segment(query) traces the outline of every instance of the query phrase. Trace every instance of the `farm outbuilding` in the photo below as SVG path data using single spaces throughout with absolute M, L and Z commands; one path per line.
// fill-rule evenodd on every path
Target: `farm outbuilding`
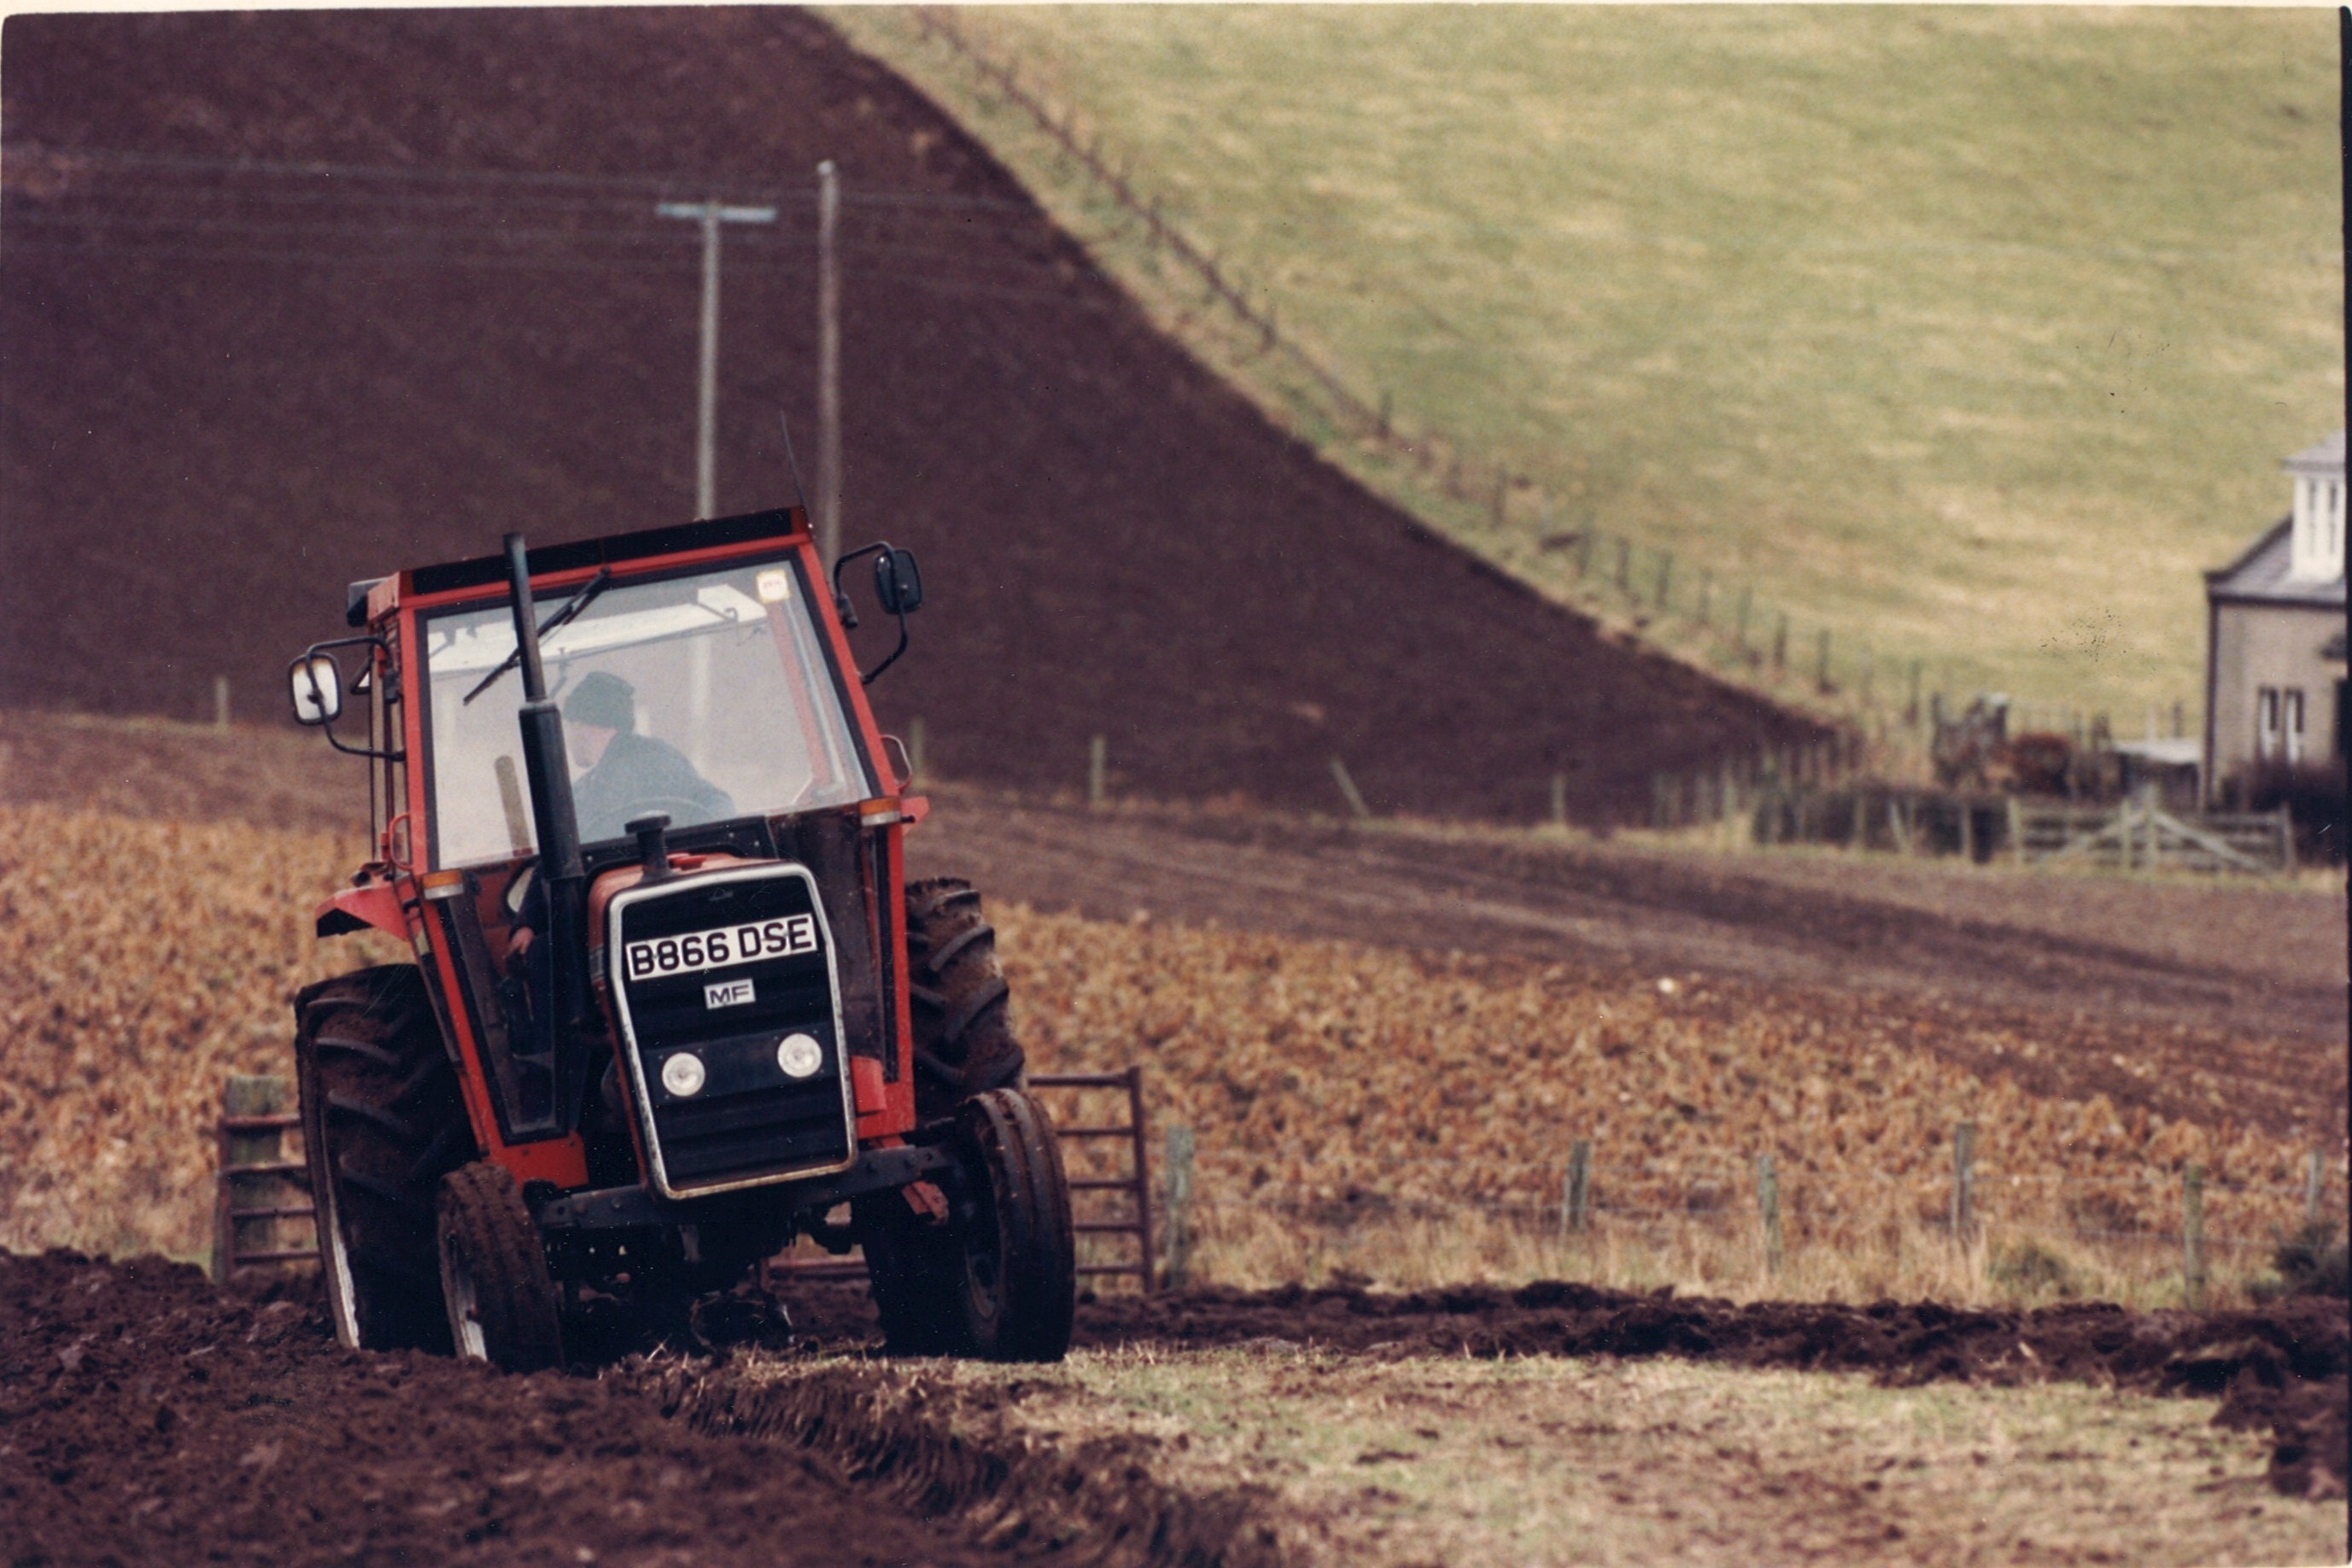
M 2293 508 L 2232 564 L 2205 575 L 2209 611 L 2209 657 L 2204 780 L 2209 800 L 2216 800 L 2255 768 L 2317 764 L 2344 755 L 2346 727 L 2346 434 L 2341 431 L 2284 461 L 2293 483 Z

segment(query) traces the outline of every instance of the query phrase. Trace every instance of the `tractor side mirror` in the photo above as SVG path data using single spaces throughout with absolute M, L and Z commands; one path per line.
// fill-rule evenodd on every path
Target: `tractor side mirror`
M 914 552 L 902 549 L 885 549 L 877 555 L 876 563 L 876 591 L 877 601 L 886 613 L 899 616 L 920 609 L 924 596 L 920 574 Z
M 327 654 L 315 654 L 295 660 L 289 670 L 290 699 L 296 721 L 309 728 L 329 724 L 341 712 L 341 690 L 340 670 L 334 659 Z

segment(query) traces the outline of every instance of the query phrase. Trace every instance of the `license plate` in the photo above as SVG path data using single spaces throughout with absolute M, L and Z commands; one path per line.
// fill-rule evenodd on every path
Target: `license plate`
M 813 915 L 802 914 L 627 943 L 624 954 L 624 976 L 631 982 L 694 973 L 728 965 L 813 953 L 818 950 L 817 924 Z

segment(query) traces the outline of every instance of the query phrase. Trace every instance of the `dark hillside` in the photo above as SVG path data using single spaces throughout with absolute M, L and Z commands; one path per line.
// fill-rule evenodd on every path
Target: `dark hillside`
M 230 676 L 242 714 L 271 712 L 287 657 L 337 626 L 346 580 L 489 549 L 507 527 L 549 541 L 674 521 L 691 510 L 698 250 L 694 226 L 653 216 L 657 197 L 777 201 L 782 221 L 727 235 L 719 510 L 746 510 L 789 495 L 776 414 L 787 411 L 814 480 L 814 164 L 830 156 L 845 170 L 845 532 L 920 550 L 932 594 L 913 655 L 877 688 L 887 719 L 923 715 L 940 773 L 1034 788 L 1079 784 L 1091 732 L 1108 733 L 1117 788 L 1335 808 L 1328 757 L 1342 754 L 1374 806 L 1452 816 L 1535 816 L 1556 768 L 1584 819 L 1644 815 L 1651 773 L 1804 736 L 1805 722 L 1595 634 L 1588 623 L 1487 571 L 1327 468 L 1154 332 L 991 159 L 916 94 L 806 16 L 771 9 L 17 16 L 6 22 L 0 220 L 0 704 L 208 715 L 213 675 Z

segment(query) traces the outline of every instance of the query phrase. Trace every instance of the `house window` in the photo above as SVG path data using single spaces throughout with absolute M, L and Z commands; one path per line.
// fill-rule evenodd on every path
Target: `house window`
M 2305 693 L 2299 689 L 2263 688 L 2258 691 L 2256 754 L 2259 761 L 2299 763 L 2304 758 L 2305 720 Z

